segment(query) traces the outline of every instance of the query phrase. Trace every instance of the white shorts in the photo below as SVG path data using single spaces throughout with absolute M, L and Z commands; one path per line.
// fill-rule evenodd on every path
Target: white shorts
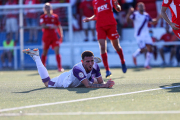
M 153 44 L 152 37 L 151 39 L 150 35 L 143 35 L 145 36 L 140 36 L 136 37 L 136 40 L 139 47 L 141 49 L 147 46 L 145 45 L 148 44 L 152 45 Z
M 6 31 L 9 32 L 16 32 L 18 30 L 18 26 L 17 19 L 15 18 L 7 18 L 6 23 Z
M 85 29 L 89 29 L 87 28 L 94 29 L 95 29 L 95 21 L 90 21 L 88 22 L 82 22 L 82 28 Z M 86 18 L 84 15 L 82 18 L 82 20 Z
M 69 74 L 68 72 L 65 72 L 63 73 L 59 76 L 51 79 L 49 82 L 48 88 L 49 87 L 63 87 L 63 88 L 67 86 L 65 82 L 64 81 Z

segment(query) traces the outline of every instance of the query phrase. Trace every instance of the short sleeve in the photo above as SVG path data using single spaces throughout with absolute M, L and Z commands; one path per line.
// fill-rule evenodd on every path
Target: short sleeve
M 56 22 L 57 20 L 56 24 L 59 25 L 60 25 L 60 23 L 58 15 L 56 17 Z
M 96 73 L 96 78 L 100 77 L 101 75 L 100 69 L 98 65 L 97 64 Z
M 41 15 L 40 19 L 39 23 L 40 21 L 40 25 L 44 23 L 44 19 Z
M 134 13 L 130 15 L 130 19 L 135 20 L 135 14 Z
M 162 5 L 164 7 L 169 7 L 172 2 L 172 0 L 163 0 Z
M 148 14 L 148 21 L 150 21 L 151 23 L 152 19 Z
M 84 80 L 85 78 L 86 80 L 86 77 L 84 73 L 79 67 L 75 66 L 73 69 L 73 74 L 80 82 Z

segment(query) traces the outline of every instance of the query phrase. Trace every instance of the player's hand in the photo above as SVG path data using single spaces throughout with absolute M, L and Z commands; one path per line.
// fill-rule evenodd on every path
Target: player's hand
M 134 8 L 132 7 L 130 7 L 128 11 L 128 13 L 132 14 L 134 12 Z
M 90 20 L 90 19 L 86 17 L 87 18 L 83 19 L 83 22 L 89 22 Z
M 116 83 L 110 79 L 111 80 L 108 80 L 106 84 L 107 88 L 112 88 L 112 86 Z
M 179 28 L 179 25 L 175 23 L 170 22 L 172 23 L 169 25 L 173 28 L 171 29 L 178 30 L 179 30 L 178 26 Z
M 114 4 L 116 7 L 116 11 L 119 12 L 121 11 L 121 9 L 120 5 L 119 5 L 117 0 L 113 0 Z

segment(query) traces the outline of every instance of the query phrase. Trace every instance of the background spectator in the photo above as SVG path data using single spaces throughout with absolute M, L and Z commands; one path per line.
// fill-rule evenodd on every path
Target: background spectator
M 12 64 L 13 52 L 13 48 L 15 44 L 14 45 L 14 40 L 12 38 L 12 34 L 10 33 L 9 32 L 6 36 L 6 40 L 3 41 L 3 45 L 4 49 L 2 54 L 1 57 L 2 64 L 3 68 L 6 68 L 7 66 L 5 60 L 7 57 L 8 61 L 8 67 L 11 68 L 12 68 Z
M 26 24 L 29 30 L 29 38 L 28 43 L 38 42 L 36 41 L 38 41 L 37 38 L 37 31 L 36 27 L 38 26 L 38 21 L 37 17 L 38 19 L 38 14 L 36 10 L 37 9 L 32 8 L 30 9 L 25 9 L 24 12 L 26 20 Z M 39 0 L 25 0 L 24 4 L 27 5 L 39 4 Z
M 18 14 L 18 10 L 14 10 L 10 9 L 12 10 L 6 10 L 7 13 L 5 17 L 6 25 L 6 32 L 8 33 L 10 33 L 13 34 L 11 33 L 15 34 L 15 42 L 18 42 L 18 20 L 17 22 Z M 15 0 L 8 0 L 6 4 L 6 5 L 10 6 L 8 5 L 17 5 L 17 1 Z
M 170 52 L 170 58 L 169 65 L 173 64 L 172 63 L 172 60 L 174 56 L 176 51 L 175 52 L 175 47 L 171 45 L 164 45 L 166 46 L 162 46 L 160 49 L 160 54 L 163 61 L 162 66 L 165 66 L 166 64 L 164 56 L 164 53 L 169 52 Z M 172 34 L 169 30 L 169 26 L 166 26 L 166 32 L 163 36 L 162 34 L 162 37 L 159 39 L 165 42 L 171 42 L 175 39 L 172 39 Z
M 86 17 L 90 17 L 94 15 L 93 5 L 92 4 L 92 0 L 85 0 L 81 2 L 80 7 L 80 15 L 82 16 L 82 20 L 86 18 Z M 84 41 L 88 41 L 88 34 L 89 30 L 91 30 L 93 35 L 93 41 L 96 41 L 95 34 L 95 21 L 85 22 L 82 21 L 82 29 L 83 29 L 85 33 L 85 37 L 86 37 Z

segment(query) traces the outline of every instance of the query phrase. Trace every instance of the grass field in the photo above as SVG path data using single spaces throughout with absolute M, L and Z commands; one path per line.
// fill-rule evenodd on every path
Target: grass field
M 52 119 L 65 120 L 78 120 L 82 119 L 91 120 L 124 120 L 122 119 L 129 120 L 175 120 L 180 119 L 180 68 L 154 68 L 150 70 L 146 70 L 142 68 L 137 68 L 135 69 L 128 69 L 127 73 L 125 74 L 122 73 L 121 69 L 111 69 L 113 76 L 111 77 L 115 82 L 115 86 L 111 89 L 102 88 L 100 89 L 76 88 L 70 88 L 66 89 L 58 88 L 45 88 L 37 72 L 38 71 L 0 71 L 0 120 L 20 120 L 18 119 L 27 120 L 41 120 L 39 119 L 47 120 Z M 51 78 L 58 76 L 60 73 L 54 70 L 50 70 L 49 73 Z M 105 74 L 105 70 L 103 68 L 101 72 L 104 79 Z

